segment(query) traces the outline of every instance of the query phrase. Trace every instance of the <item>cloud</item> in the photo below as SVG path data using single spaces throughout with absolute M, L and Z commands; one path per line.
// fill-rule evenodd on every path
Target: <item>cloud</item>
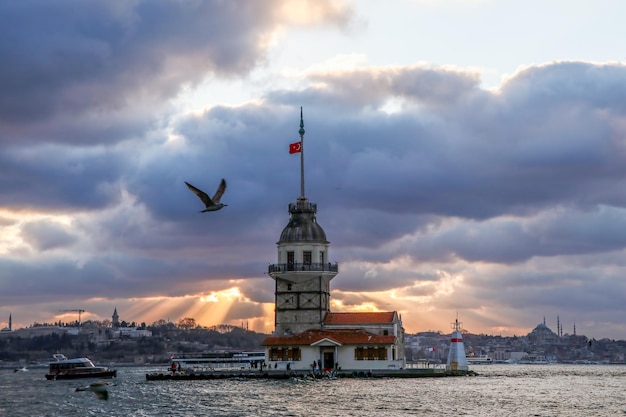
M 77 241 L 76 237 L 72 235 L 71 231 L 67 227 L 53 222 L 43 221 L 38 221 L 25 224 L 22 228 L 22 237 L 24 241 L 30 244 L 35 250 L 43 252 L 53 249 L 71 247 L 71 245 Z
M 344 101 L 348 104 L 379 106 L 392 97 L 401 97 L 428 107 L 447 106 L 462 99 L 464 95 L 476 90 L 480 80 L 478 74 L 464 71 L 457 69 L 417 65 L 408 67 L 366 68 L 350 70 L 310 73 L 309 78 L 318 90 L 332 94 L 337 101 Z
M 6 141 L 17 135 L 36 141 L 51 140 L 89 144 L 125 139 L 123 129 L 137 124 L 148 125 L 150 112 L 156 112 L 184 86 L 195 85 L 208 76 L 231 78 L 244 76 L 263 61 L 274 32 L 280 27 L 291 24 L 284 12 L 296 9 L 301 17 L 311 12 L 309 19 L 299 19 L 299 24 L 306 25 L 329 21 L 341 26 L 349 20 L 351 11 L 341 3 L 325 2 L 306 3 L 286 0 L 241 3 L 198 1 L 187 4 L 176 1 L 153 2 L 140 0 L 121 3 L 95 2 L 79 5 L 70 1 L 58 2 L 54 5 L 28 0 L 17 4 L 0 5 L 0 21 L 5 35 L 0 46 L 0 91 L 0 121 L 6 134 L 0 139 Z M 55 130 L 50 121 L 66 125 L 65 136 Z M 128 112 L 136 114 L 136 120 L 128 120 Z M 47 133 L 51 126 L 52 136 Z
M 443 315 L 465 308 L 469 325 L 520 328 L 537 316 L 562 314 L 592 330 L 626 334 L 614 318 L 624 314 L 618 299 L 625 234 L 624 159 L 626 70 L 621 64 L 563 61 L 523 68 L 495 90 L 481 89 L 479 73 L 461 68 L 419 64 L 305 72 L 297 89 L 271 83 L 256 100 L 234 107 L 219 105 L 182 115 L 172 103 L 182 89 L 226 79 L 244 79 L 263 66 L 277 34 L 290 24 L 287 11 L 307 3 L 293 2 L 255 3 L 195 2 L 185 8 L 175 1 L 44 5 L 29 1 L 0 6 L 0 20 L 8 35 L 0 41 L 0 88 L 6 92 L 0 100 L 0 225 L 0 311 L 44 303 L 43 312 L 58 311 L 56 303 L 77 303 L 97 296 L 131 309 L 130 297 L 139 300 L 133 312 L 147 317 L 220 311 L 225 321 L 259 320 L 273 301 L 273 282 L 265 273 L 276 258 L 276 243 L 288 220 L 287 205 L 300 194 L 300 157 L 287 154 L 288 144 L 298 139 L 300 106 L 304 106 L 306 196 L 318 205 L 317 219 L 331 241 L 330 260 L 340 262 L 340 273 L 332 282 L 337 309 L 398 309 L 414 332 L 430 310 Z M 316 2 L 310 21 L 300 8 L 296 24 L 349 27 L 352 9 Z M 219 212 L 200 214 L 200 201 L 183 185 L 185 180 L 211 193 L 223 177 L 229 185 L 222 199 L 229 206 Z M 197 301 L 208 294 L 232 295 L 235 287 L 238 295 L 223 309 Z M 109 314 L 106 302 L 97 302 L 99 311 Z

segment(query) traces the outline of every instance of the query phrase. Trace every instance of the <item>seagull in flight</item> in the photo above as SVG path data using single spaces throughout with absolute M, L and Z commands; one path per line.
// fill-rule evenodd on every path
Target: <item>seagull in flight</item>
M 220 203 L 220 200 L 226 188 L 226 183 L 224 179 L 222 179 L 218 188 L 216 192 L 212 198 L 206 193 L 190 184 L 185 181 L 185 183 L 190 190 L 199 197 L 201 201 L 205 204 L 206 208 L 200 212 L 216 211 L 228 205 Z
M 108 382 L 102 381 L 97 381 L 99 382 L 94 382 L 86 386 L 76 388 L 75 392 L 82 391 L 91 391 L 101 400 L 108 400 L 108 392 L 107 388 Z

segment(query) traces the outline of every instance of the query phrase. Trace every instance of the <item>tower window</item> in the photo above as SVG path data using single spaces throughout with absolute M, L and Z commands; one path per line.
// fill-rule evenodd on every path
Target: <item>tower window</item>
M 293 271 L 294 268 L 295 256 L 293 251 L 288 251 L 287 254 L 287 270 L 292 271 Z
M 306 264 L 310 265 L 312 262 L 312 252 L 310 251 L 303 251 L 303 263 Z
M 292 290 L 292 285 L 290 282 L 287 286 L 287 290 L 290 291 Z
M 320 251 L 319 256 L 319 258 L 320 264 L 324 264 L 325 263 L 325 259 L 323 258 L 325 258 L 324 251 Z

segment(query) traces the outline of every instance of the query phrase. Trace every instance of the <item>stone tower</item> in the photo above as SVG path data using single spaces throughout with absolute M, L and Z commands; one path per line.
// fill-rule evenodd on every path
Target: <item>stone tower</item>
M 119 316 L 115 306 L 114 311 L 112 317 L 112 327 L 116 328 L 119 327 L 120 323 L 119 322 Z
M 326 315 L 330 310 L 330 282 L 338 272 L 338 265 L 329 263 L 329 244 L 324 231 L 316 221 L 317 205 L 309 202 L 304 193 L 304 127 L 301 109 L 300 133 L 300 144 L 292 144 L 291 149 L 296 149 L 293 153 L 299 152 L 301 159 L 301 193 L 296 202 L 289 205 L 290 220 L 283 230 L 277 243 L 278 249 L 278 263 L 269 266 L 269 275 L 275 280 L 275 335 L 293 335 L 311 329 L 320 329 Z

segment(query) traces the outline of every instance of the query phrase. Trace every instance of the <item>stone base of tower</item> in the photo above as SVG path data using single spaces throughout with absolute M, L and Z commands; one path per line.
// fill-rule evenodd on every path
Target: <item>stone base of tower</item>
M 280 336 L 293 335 L 311 329 L 320 329 L 329 311 L 330 297 L 330 281 L 335 274 L 324 271 L 307 271 L 299 274 L 291 272 L 285 273 L 274 272 L 270 274 L 276 283 L 275 294 L 275 335 Z

